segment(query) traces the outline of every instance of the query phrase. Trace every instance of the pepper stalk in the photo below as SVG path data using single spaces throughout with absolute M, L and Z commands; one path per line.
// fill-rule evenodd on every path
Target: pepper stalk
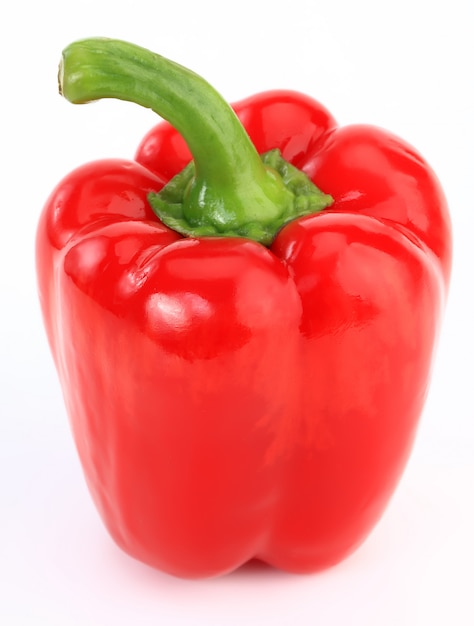
M 70 44 L 63 52 L 59 70 L 59 91 L 70 102 L 80 104 L 104 98 L 115 98 L 136 103 L 152 110 L 172 125 L 185 139 L 193 158 L 192 162 L 157 193 L 149 194 L 150 207 L 166 225 L 187 236 L 238 236 L 251 238 L 268 246 L 280 228 L 295 218 L 320 211 L 332 203 L 332 198 L 319 190 L 305 174 L 283 159 L 277 149 L 260 156 L 230 105 L 202 78 L 193 72 L 157 54 L 130 43 L 106 38 L 90 38 Z

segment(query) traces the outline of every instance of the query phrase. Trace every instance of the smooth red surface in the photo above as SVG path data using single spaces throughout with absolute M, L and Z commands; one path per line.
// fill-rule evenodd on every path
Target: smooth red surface
M 120 160 L 91 163 L 73 172 L 60 183 L 47 202 L 37 232 L 37 268 L 44 319 L 86 479 L 101 516 L 115 541 L 132 556 L 179 577 L 207 577 L 229 572 L 255 556 L 285 571 L 310 572 L 333 565 L 353 551 L 366 537 L 383 512 L 406 464 L 427 390 L 434 351 L 450 273 L 451 237 L 446 201 L 434 173 L 410 146 L 380 129 L 363 126 L 339 128 L 323 106 L 300 94 L 273 92 L 256 96 L 234 107 L 260 152 L 279 146 L 284 157 L 306 171 L 321 189 L 336 200 L 330 210 L 294 221 L 280 231 L 270 250 L 253 241 L 229 238 L 185 239 L 163 226 L 147 206 L 146 193 L 157 190 L 191 158 L 183 141 L 165 122 L 152 130 L 140 145 L 134 162 Z

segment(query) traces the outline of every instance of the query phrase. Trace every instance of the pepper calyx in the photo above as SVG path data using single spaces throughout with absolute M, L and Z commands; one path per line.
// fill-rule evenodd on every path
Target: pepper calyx
M 278 231 L 286 224 L 294 219 L 319 212 L 331 205 L 334 199 L 323 192 L 301 171 L 283 158 L 279 149 L 274 149 L 259 155 L 266 173 L 279 188 L 277 213 L 269 217 L 268 221 L 263 221 L 257 209 L 255 219 L 251 220 L 252 212 L 250 206 L 245 212 L 246 220 L 240 223 L 238 219 L 231 219 L 230 215 L 239 214 L 228 206 L 228 197 L 219 202 L 218 195 L 202 186 L 196 190 L 195 163 L 192 161 L 176 175 L 158 193 L 152 192 L 148 195 L 148 201 L 155 214 L 165 225 L 185 236 L 199 237 L 206 236 L 214 236 L 241 237 L 253 239 L 267 246 L 271 244 Z M 200 204 L 206 204 L 206 210 L 202 212 Z

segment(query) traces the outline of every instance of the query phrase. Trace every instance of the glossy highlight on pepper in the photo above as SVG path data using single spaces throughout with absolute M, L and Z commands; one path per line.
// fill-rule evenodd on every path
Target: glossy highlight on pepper
M 143 139 L 133 160 L 107 159 L 80 166 L 60 182 L 47 201 L 38 224 L 36 258 L 40 299 L 47 335 L 60 380 L 77 449 L 92 498 L 111 536 L 129 555 L 171 575 L 202 579 L 230 572 L 254 557 L 288 572 L 313 572 L 339 563 L 362 543 L 384 512 L 408 460 L 428 388 L 451 270 L 451 228 L 446 200 L 436 174 L 412 146 L 382 129 L 365 125 L 339 126 L 325 107 L 308 96 L 288 91 L 263 92 L 230 107 L 203 79 L 160 56 L 128 43 L 107 39 L 90 39 L 72 44 L 64 51 L 59 80 L 63 96 L 76 103 L 111 97 L 132 100 L 165 118 Z M 297 205 L 306 211 L 290 215 Z

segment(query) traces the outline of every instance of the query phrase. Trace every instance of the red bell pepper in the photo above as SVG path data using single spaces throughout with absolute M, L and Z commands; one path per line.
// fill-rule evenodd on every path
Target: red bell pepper
M 46 203 L 37 233 L 37 262 L 40 297 L 45 324 L 80 457 L 92 497 L 112 537 L 130 555 L 164 571 L 183 577 L 208 577 L 228 572 L 254 557 L 291 572 L 310 572 L 336 564 L 359 546 L 381 516 L 407 462 L 427 391 L 450 273 L 451 237 L 447 204 L 437 178 L 423 158 L 405 142 L 379 128 L 357 125 L 340 128 L 322 104 L 298 93 L 279 91 L 255 95 L 232 108 L 203 80 L 182 67 L 133 45 L 101 38 L 72 43 L 62 55 L 60 90 L 73 103 L 115 96 L 152 108 L 165 119 L 141 143 L 135 160 L 104 160 L 79 167 L 59 184 Z

